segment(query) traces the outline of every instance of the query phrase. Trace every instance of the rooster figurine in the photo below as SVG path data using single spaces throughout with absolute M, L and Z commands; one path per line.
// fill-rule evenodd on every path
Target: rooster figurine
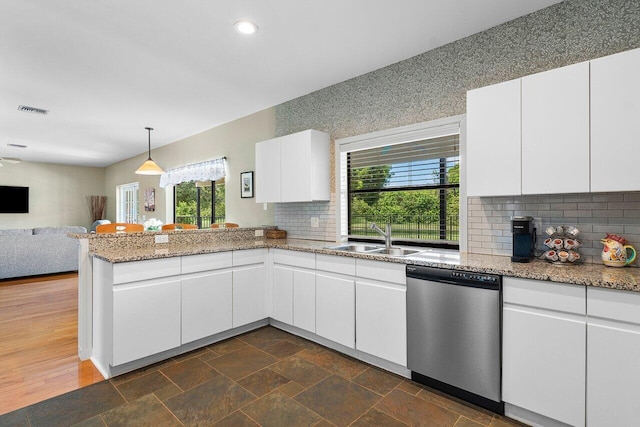
M 607 234 L 607 237 L 601 240 L 604 246 L 601 257 L 604 264 L 613 267 L 623 267 L 633 262 L 636 257 L 636 252 L 632 245 L 627 245 L 627 240 L 614 234 Z

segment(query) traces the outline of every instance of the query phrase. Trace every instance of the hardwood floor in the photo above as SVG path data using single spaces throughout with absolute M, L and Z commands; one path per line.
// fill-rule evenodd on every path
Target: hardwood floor
M 78 286 L 77 273 L 5 281 L 0 282 L 0 415 L 26 406 L 104 380 L 101 375 L 90 361 L 80 361 L 77 355 L 77 340 Z

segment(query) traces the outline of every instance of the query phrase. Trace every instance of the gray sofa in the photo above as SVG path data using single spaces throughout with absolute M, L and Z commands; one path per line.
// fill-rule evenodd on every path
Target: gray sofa
M 66 226 L 64 227 L 44 227 L 29 229 L 10 229 L 0 230 L 0 279 L 4 279 L 73 271 L 78 271 L 78 255 L 79 241 L 66 235 L 70 233 L 87 233 L 86 228 L 81 226 Z

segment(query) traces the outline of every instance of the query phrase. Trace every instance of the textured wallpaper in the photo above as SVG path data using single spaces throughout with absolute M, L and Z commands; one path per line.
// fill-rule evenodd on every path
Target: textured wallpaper
M 336 139 L 465 113 L 466 94 L 468 90 L 591 59 L 635 48 L 640 47 L 640 0 L 568 0 L 561 3 L 408 59 L 276 106 L 276 135 L 284 135 L 311 128 L 327 132 Z M 305 236 L 305 227 L 310 221 L 308 211 L 324 213 L 323 217 L 330 218 L 336 214 L 332 204 L 297 204 L 296 209 L 276 205 L 276 224 L 284 229 L 292 227 L 295 237 L 318 239 L 317 234 Z M 503 245 L 506 235 L 491 248 L 470 245 L 469 251 L 490 249 L 495 253 L 509 252 L 509 245 Z M 503 218 L 508 218 L 508 212 L 502 214 L 485 201 L 481 205 Z M 332 224 L 328 220 L 324 231 L 329 234 Z M 469 243 L 473 242 L 476 236 L 470 234 Z M 553 221 L 561 221 L 563 217 L 554 217 Z
M 634 48 L 640 47 L 640 0 L 569 0 L 564 2 L 397 63 L 276 106 L 276 135 L 285 135 L 311 128 L 327 132 L 336 139 L 465 113 L 466 91 L 480 87 Z

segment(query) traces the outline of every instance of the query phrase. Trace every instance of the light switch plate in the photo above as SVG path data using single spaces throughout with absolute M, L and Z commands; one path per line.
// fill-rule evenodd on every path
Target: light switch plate
M 158 234 L 160 235 L 155 235 L 155 242 L 156 244 L 163 243 L 168 243 L 169 241 L 169 235 L 165 234 Z
M 311 227 L 314 228 L 320 227 L 319 226 L 319 218 L 317 217 L 312 217 L 311 220 Z
M 262 237 L 264 234 L 262 229 L 259 229 L 255 230 L 255 237 Z

